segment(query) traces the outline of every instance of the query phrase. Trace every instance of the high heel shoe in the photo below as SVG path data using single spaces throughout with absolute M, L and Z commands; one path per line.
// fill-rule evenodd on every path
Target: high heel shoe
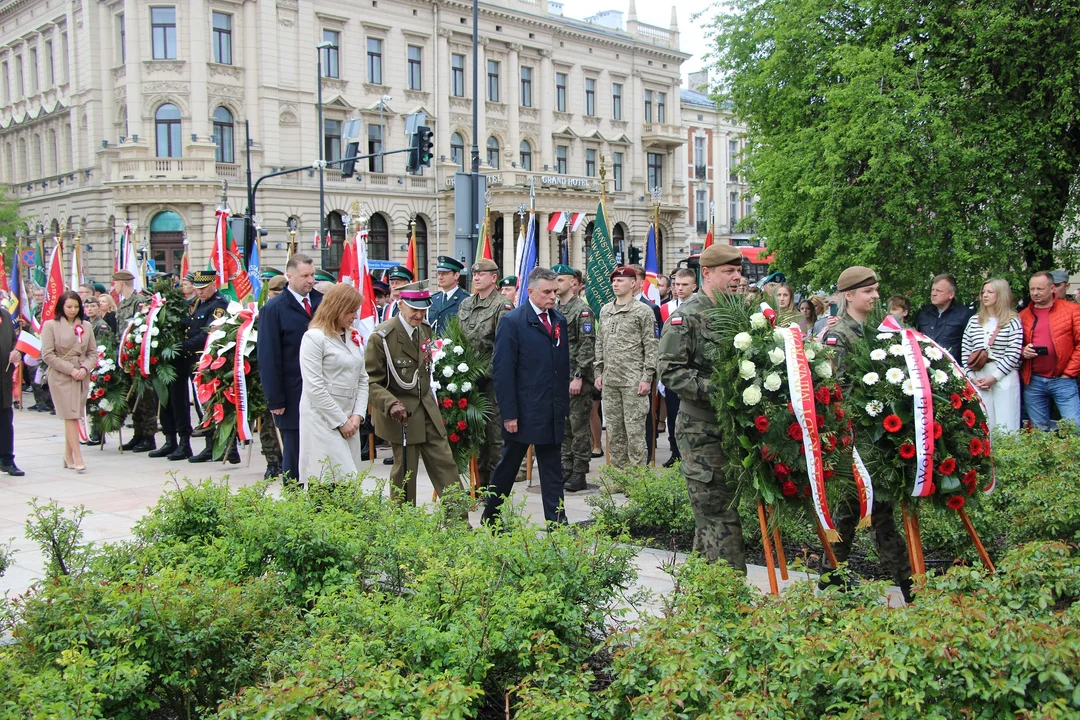
M 65 469 L 73 469 L 73 465 L 69 465 L 68 460 L 64 459 L 62 461 L 64 470 Z
M 85 465 L 81 465 L 79 466 L 71 466 L 71 469 L 75 470 L 78 474 L 82 474 L 86 471 L 86 467 Z

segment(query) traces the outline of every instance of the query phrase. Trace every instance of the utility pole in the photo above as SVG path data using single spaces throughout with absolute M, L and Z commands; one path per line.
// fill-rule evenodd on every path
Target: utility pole
M 472 137 L 470 182 L 471 186 L 470 245 L 470 252 L 466 259 L 474 258 L 476 254 L 480 219 L 479 203 L 481 202 L 480 183 L 480 158 L 478 142 L 478 122 L 479 106 L 487 96 L 479 85 L 478 49 L 479 45 L 479 14 L 478 9 L 480 0 L 473 0 L 472 13 L 472 33 L 473 85 L 474 95 L 472 107 Z

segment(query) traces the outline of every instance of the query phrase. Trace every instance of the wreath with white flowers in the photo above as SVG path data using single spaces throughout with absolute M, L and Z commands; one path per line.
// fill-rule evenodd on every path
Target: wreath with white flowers
M 130 377 L 119 370 L 117 363 L 117 344 L 111 333 L 105 335 L 97 348 L 98 358 L 95 367 L 89 376 L 90 380 L 87 407 L 87 416 L 93 435 L 103 437 L 109 433 L 116 432 L 121 429 L 129 411 L 128 394 L 130 387 Z
M 490 413 L 487 396 L 478 389 L 478 380 L 489 373 L 492 358 L 478 351 L 468 340 L 455 317 L 446 327 L 441 337 L 434 338 L 420 349 L 433 361 L 432 381 L 443 422 L 447 429 L 449 444 L 460 474 L 468 478 L 471 459 L 476 458 L 485 440 L 485 426 Z

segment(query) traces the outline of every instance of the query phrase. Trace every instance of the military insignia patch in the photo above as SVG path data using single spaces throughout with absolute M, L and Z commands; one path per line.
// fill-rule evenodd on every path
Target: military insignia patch
M 590 311 L 588 310 L 582 310 L 581 313 L 581 317 L 589 317 L 590 315 Z
M 681 326 L 683 323 L 683 319 L 681 316 L 677 316 L 670 319 L 670 324 L 674 326 Z
M 593 326 L 591 322 L 586 322 L 582 324 L 582 330 L 584 334 L 588 335 L 592 333 Z
M 661 330 L 659 326 L 654 326 L 654 335 L 656 338 L 660 338 L 661 334 Z
M 214 309 L 213 316 L 214 318 L 219 319 L 225 317 L 226 313 L 225 309 L 221 308 Z

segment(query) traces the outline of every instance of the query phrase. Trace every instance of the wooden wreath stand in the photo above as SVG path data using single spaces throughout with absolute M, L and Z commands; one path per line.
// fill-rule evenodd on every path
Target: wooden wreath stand
M 902 504 L 902 513 L 910 562 L 913 576 L 917 577 L 921 576 L 925 583 L 926 568 L 918 516 L 912 504 L 904 500 Z M 995 567 L 965 510 L 962 507 L 956 510 L 985 568 L 991 573 L 996 572 Z
M 789 577 L 780 529 L 778 525 L 774 527 L 771 534 L 768 529 L 768 524 L 773 518 L 774 509 L 772 505 L 766 506 L 763 501 L 759 499 L 758 506 L 758 515 L 762 538 L 771 595 L 779 595 L 779 585 L 776 573 L 777 566 L 780 571 L 780 579 L 787 581 Z M 831 545 L 827 540 L 824 530 L 815 517 L 815 528 L 820 541 L 823 547 L 825 555 L 832 567 L 837 567 L 837 560 Z

